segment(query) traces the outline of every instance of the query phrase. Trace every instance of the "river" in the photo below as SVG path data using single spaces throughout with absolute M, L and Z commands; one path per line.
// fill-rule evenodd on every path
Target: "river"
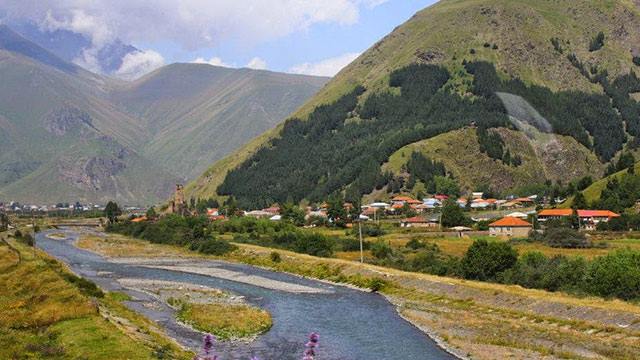
M 394 306 L 381 295 L 365 292 L 250 266 L 219 261 L 194 259 L 177 263 L 173 260 L 156 259 L 152 261 L 111 259 L 77 248 L 74 244 L 79 234 L 71 230 L 64 230 L 65 239 L 52 239 L 46 236 L 52 232 L 43 232 L 37 235 L 37 246 L 67 264 L 78 275 L 93 281 L 106 290 L 126 292 L 133 299 L 124 303 L 130 308 L 155 321 L 164 328 L 167 334 L 183 345 L 194 350 L 200 346 L 202 334 L 183 326 L 175 321 L 173 309 L 147 293 L 123 287 L 119 279 L 137 279 L 182 282 L 226 290 L 242 296 L 250 303 L 268 310 L 273 317 L 273 327 L 267 332 L 251 342 L 222 342 L 217 344 L 217 350 L 223 360 L 249 360 L 252 355 L 264 360 L 299 360 L 308 334 L 314 331 L 321 335 L 318 360 L 367 360 L 371 359 L 424 360 L 455 359 L 421 331 L 399 316 Z

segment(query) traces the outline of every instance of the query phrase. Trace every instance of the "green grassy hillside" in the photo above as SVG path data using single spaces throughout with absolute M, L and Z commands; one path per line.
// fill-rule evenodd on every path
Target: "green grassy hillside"
M 603 87 L 592 82 L 566 56 L 573 53 L 588 68 L 606 69 L 611 80 L 635 68 L 632 59 L 640 43 L 640 9 L 630 1 L 566 1 L 444 0 L 418 13 L 368 50 L 334 78 L 296 113 L 295 117 L 305 118 L 319 106 L 339 99 L 357 86 L 364 86 L 367 90 L 358 102 L 361 107 L 370 95 L 388 91 L 389 75 L 394 71 L 415 63 L 441 64 L 453 74 L 445 89 L 464 96 L 469 95 L 473 79 L 461 65 L 462 61 L 486 61 L 494 65 L 503 79 L 518 78 L 528 85 L 536 84 L 551 91 L 576 90 L 586 94 L 590 93 L 603 94 Z M 224 181 L 228 172 L 244 163 L 273 139 L 280 137 L 284 127 L 280 126 L 250 143 L 232 155 L 215 164 L 187 188 L 188 195 L 196 197 L 216 196 L 216 190 Z M 605 35 L 605 46 L 597 51 L 589 51 L 590 42 L 601 30 Z M 558 50 L 554 49 L 551 38 L 557 38 Z M 577 174 L 585 173 L 586 167 L 572 171 Z M 551 178 L 561 171 L 550 171 Z M 597 165 L 597 172 L 601 171 L 602 165 Z M 585 159 L 581 164 L 591 163 Z
M 544 183 L 548 179 L 555 181 L 602 173 L 602 166 L 594 155 L 587 149 L 572 138 L 564 136 L 556 136 L 537 132 L 537 138 L 534 142 L 522 132 L 503 128 L 496 129 L 512 156 L 521 156 L 522 164 L 518 166 L 506 165 L 502 161 L 493 159 L 481 152 L 475 128 L 464 128 L 405 146 L 393 154 L 382 168 L 399 175 L 413 152 L 418 152 L 429 158 L 443 163 L 447 171 L 451 172 L 464 190 L 471 191 L 480 184 L 491 185 L 494 190 L 501 192 L 527 185 Z M 547 146 L 549 141 L 553 141 L 556 146 Z

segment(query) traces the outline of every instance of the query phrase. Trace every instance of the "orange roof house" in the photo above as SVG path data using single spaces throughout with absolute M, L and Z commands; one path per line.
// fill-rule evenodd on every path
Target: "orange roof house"
M 142 217 L 138 217 L 131 220 L 131 222 L 136 223 L 138 223 L 143 222 L 148 220 L 146 216 L 140 216 Z
M 513 217 L 506 217 L 501 219 L 490 224 L 489 223 L 489 227 L 533 227 L 531 226 L 533 225 L 526 221 L 519 218 Z
M 391 200 L 394 202 L 406 202 L 413 201 L 414 199 L 410 197 L 406 196 L 396 196 Z
M 533 229 L 533 225 L 528 222 L 516 217 L 506 217 L 501 219 L 490 224 L 489 223 L 490 236 L 524 237 L 528 236 L 529 232 Z

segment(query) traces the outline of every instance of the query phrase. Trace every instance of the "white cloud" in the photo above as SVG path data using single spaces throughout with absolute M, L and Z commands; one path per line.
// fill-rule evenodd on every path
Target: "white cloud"
M 335 75 L 343 68 L 356 59 L 361 53 L 347 53 L 336 57 L 327 59 L 314 63 L 305 63 L 294 66 L 288 70 L 290 73 L 331 77 Z
M 192 63 L 204 64 L 208 64 L 213 66 L 228 67 L 233 67 L 233 66 L 224 62 L 221 58 L 217 57 L 212 57 L 211 59 L 207 60 L 202 57 L 199 57 L 192 61 Z
M 115 73 L 115 75 L 121 78 L 129 80 L 133 80 L 164 65 L 164 58 L 158 53 L 152 50 L 146 50 L 144 51 L 138 51 L 127 54 L 123 59 L 122 65 L 120 67 Z
M 254 57 L 246 66 L 248 68 L 258 70 L 263 70 L 267 69 L 267 65 L 266 61 L 258 57 Z
M 182 0 L 92 0 L 0 0 L 0 7 L 8 18 L 32 20 L 48 29 L 65 29 L 80 33 L 91 39 L 96 48 L 107 42 L 119 39 L 126 43 L 145 43 L 159 41 L 173 41 L 188 50 L 207 48 L 228 40 L 238 40 L 244 45 L 249 46 L 306 29 L 313 24 L 322 23 L 352 24 L 358 21 L 361 9 L 380 5 L 387 0 Z

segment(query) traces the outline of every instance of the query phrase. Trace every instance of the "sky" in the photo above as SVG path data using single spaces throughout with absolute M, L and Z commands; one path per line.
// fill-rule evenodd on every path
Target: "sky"
M 91 70 L 100 49 L 117 39 L 137 47 L 141 51 L 126 55 L 121 68 L 115 73 L 129 78 L 138 76 L 166 64 L 177 62 L 197 62 L 230 67 L 246 67 L 301 74 L 332 76 L 372 45 L 418 11 L 432 4 L 434 0 L 153 0 L 0 0 L 0 8 L 11 20 L 22 19 L 34 22 L 43 29 L 51 31 L 61 29 L 76 32 L 91 40 L 91 44 L 75 62 Z

